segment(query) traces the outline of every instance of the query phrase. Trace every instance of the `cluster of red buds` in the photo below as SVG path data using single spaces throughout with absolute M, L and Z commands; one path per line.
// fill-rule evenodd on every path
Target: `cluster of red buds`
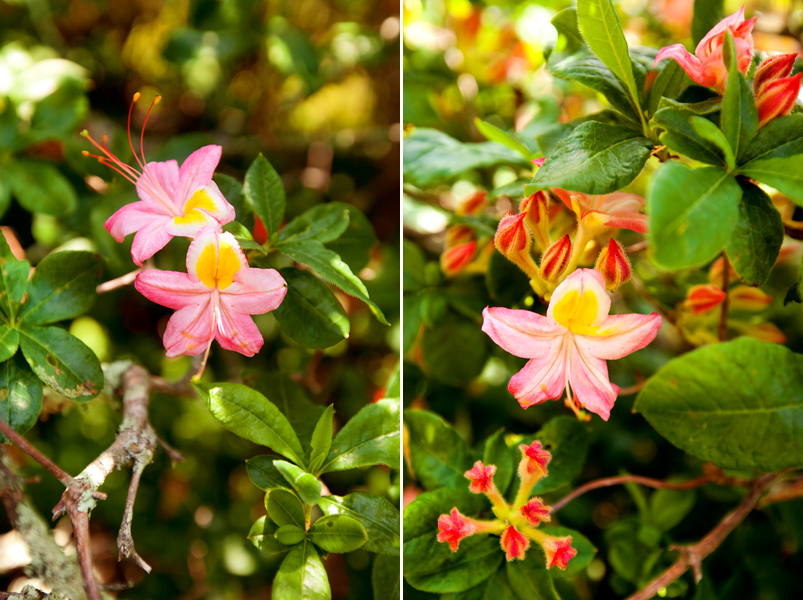
M 473 229 L 469 226 L 460 224 L 450 228 L 447 232 L 445 248 L 441 258 L 441 267 L 446 276 L 453 276 L 463 271 L 470 265 L 480 259 L 484 253 Z M 487 191 L 478 191 L 467 198 L 455 212 L 459 215 L 474 215 L 479 213 L 485 208 Z
M 491 534 L 500 536 L 500 544 L 508 561 L 523 559 L 532 541 L 540 545 L 545 555 L 547 569 L 556 566 L 565 570 L 569 560 L 578 553 L 571 545 L 571 536 L 560 537 L 552 536 L 538 529 L 541 522 L 549 522 L 551 508 L 543 504 L 540 498 L 530 497 L 530 493 L 536 483 L 548 473 L 547 466 L 551 458 L 550 452 L 544 450 L 538 440 L 528 445 L 521 444 L 522 458 L 518 470 L 520 486 L 514 502 L 509 505 L 492 481 L 496 471 L 496 465 L 484 465 L 480 460 L 464 475 L 470 480 L 469 489 L 473 493 L 486 495 L 492 503 L 492 511 L 497 519 L 488 521 L 472 519 L 460 513 L 456 507 L 448 514 L 441 515 L 438 520 L 438 542 L 448 543 L 453 552 L 457 551 L 460 541 L 470 536 L 478 534 Z
M 754 91 L 759 120 L 759 127 L 762 127 L 772 120 L 790 113 L 801 90 L 801 81 L 803 73 L 791 76 L 797 54 L 780 54 L 769 58 L 762 62 L 756 69 L 754 80 Z

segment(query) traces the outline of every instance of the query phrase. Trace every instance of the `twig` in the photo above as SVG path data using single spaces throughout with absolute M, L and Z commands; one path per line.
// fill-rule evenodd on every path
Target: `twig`
M 758 506 L 760 508 L 776 502 L 788 501 L 803 496 L 803 475 L 797 478 L 786 482 L 781 482 L 777 487 L 777 489 L 773 488 L 760 502 Z
M 5 421 L 0 420 L 0 431 L 19 448 L 43 466 L 50 473 L 66 486 L 72 485 L 74 482 L 73 478 L 40 452 L 40 451 L 14 431 Z
M 645 379 L 633 385 L 624 388 L 620 388 L 619 395 L 621 397 L 638 393 L 648 382 L 648 379 Z
M 625 250 L 626 254 L 630 255 L 638 253 L 643 251 L 647 249 L 649 245 L 647 241 L 643 239 L 643 241 L 635 243 L 629 246 Z
M 100 284 L 96 288 L 96 293 L 101 294 L 109 292 L 129 285 L 135 281 L 137 275 L 145 269 L 139 268 L 127 274 Z
M 777 478 L 778 474 L 767 474 L 756 480 L 750 491 L 736 508 L 725 516 L 703 539 L 696 544 L 684 547 L 675 547 L 680 553 L 680 558 L 662 574 L 650 582 L 647 586 L 627 598 L 627 600 L 649 600 L 691 568 L 698 583 L 702 577 L 701 564 L 704 559 L 719 546 L 722 541 L 743 521 L 756 505 L 761 495 Z
M 722 254 L 724 263 L 723 267 L 722 290 L 725 295 L 724 299 L 721 305 L 721 312 L 718 330 L 718 337 L 720 342 L 726 341 L 727 337 L 727 326 L 729 306 L 729 295 L 728 293 L 730 284 L 729 279 L 730 263 L 726 253 L 724 250 Z

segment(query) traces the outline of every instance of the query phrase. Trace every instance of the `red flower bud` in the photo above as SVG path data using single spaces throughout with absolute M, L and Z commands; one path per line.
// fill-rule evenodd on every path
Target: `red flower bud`
M 632 271 L 630 262 L 626 254 L 624 247 L 616 240 L 611 238 L 608 245 L 602 249 L 595 264 L 595 268 L 602 273 L 604 279 L 608 290 L 614 290 L 629 280 Z
M 260 217 L 254 214 L 254 223 L 252 231 L 252 235 L 255 242 L 263 246 L 268 239 L 268 234 L 264 224 Z
M 537 440 L 528 445 L 521 444 L 520 449 L 523 455 L 519 468 L 519 473 L 522 479 L 539 471 L 544 477 L 547 473 L 547 466 L 551 458 L 551 454 L 547 451 L 543 449 L 541 443 Z
M 449 276 L 454 275 L 471 263 L 476 249 L 476 242 L 472 241 L 447 249 L 441 256 L 441 266 L 443 271 Z
M 528 538 L 521 533 L 513 526 L 508 526 L 502 535 L 500 540 L 500 544 L 505 553 L 507 561 L 511 561 L 516 559 L 523 560 L 530 543 Z
M 473 241 L 475 237 L 473 229 L 469 226 L 465 225 L 457 225 L 448 229 L 446 237 L 446 248 L 450 248 L 459 245 Z
M 516 215 L 508 214 L 500 221 L 494 241 L 497 250 L 508 258 L 529 250 L 531 240 L 523 222 L 526 215 Z
M 794 106 L 801 89 L 801 79 L 803 79 L 803 72 L 794 76 L 771 81 L 763 85 L 756 99 L 756 104 L 759 120 L 759 129 L 775 118 L 789 114 Z
M 523 200 L 520 205 L 520 213 L 526 215 L 525 222 L 530 231 L 533 235 L 540 248 L 544 250 L 549 247 L 550 243 L 549 236 L 549 207 L 547 194 L 541 190 Z
M 438 528 L 439 532 L 437 536 L 437 541 L 448 543 L 451 550 L 456 553 L 461 540 L 476 533 L 476 528 L 472 520 L 460 513 L 456 507 L 451 510 L 451 515 L 441 515 L 438 519 Z
M 560 537 L 545 536 L 541 543 L 543 549 L 546 557 L 546 565 L 548 569 L 557 566 L 562 570 L 566 569 L 568 562 L 578 553 L 575 549 L 571 547 L 572 536 Z
M 713 284 L 696 285 L 689 289 L 685 304 L 695 315 L 699 315 L 709 311 L 715 308 L 724 301 L 726 295 L 721 288 Z
M 730 308 L 751 311 L 760 311 L 768 307 L 772 302 L 772 297 L 759 289 L 746 286 L 737 286 L 729 292 Z
M 493 477 L 497 468 L 495 465 L 484 465 L 481 461 L 477 461 L 471 469 L 464 474 L 471 482 L 468 489 L 475 494 L 491 492 L 494 486 Z
M 770 82 L 778 79 L 787 77 L 791 74 L 797 55 L 795 54 L 780 54 L 771 57 L 762 62 L 756 69 L 754 77 L 754 88 L 756 96 L 760 95 L 763 86 Z
M 541 264 L 539 273 L 542 279 L 551 283 L 556 282 L 560 276 L 564 273 L 568 265 L 572 251 L 572 244 L 568 234 L 562 238 L 545 250 L 541 258 Z
M 528 523 L 533 526 L 537 526 L 541 521 L 548 522 L 551 520 L 550 511 L 550 507 L 543 504 L 540 498 L 531 498 L 527 503 L 520 508 L 520 514 L 525 517 Z
M 463 201 L 456 210 L 456 214 L 461 215 L 472 215 L 477 214 L 483 210 L 486 205 L 486 201 L 487 191 L 477 191 Z
M 758 340 L 781 344 L 785 344 L 787 340 L 786 336 L 772 323 L 761 323 L 753 325 L 747 325 L 742 328 L 745 334 Z

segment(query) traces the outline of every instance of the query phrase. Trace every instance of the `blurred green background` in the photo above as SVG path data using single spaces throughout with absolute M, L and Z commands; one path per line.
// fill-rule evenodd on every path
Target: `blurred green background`
M 256 318 L 266 344 L 253 360 L 214 347 L 204 380 L 238 380 L 244 367 L 280 371 L 300 383 L 318 404 L 334 403 L 340 426 L 375 397 L 397 368 L 399 345 L 399 174 L 400 142 L 399 3 L 392 0 L 209 0 L 187 1 L 20 0 L 0 3 L 0 221 L 34 264 L 55 248 L 92 249 L 107 259 L 107 279 L 133 271 L 129 240 L 117 245 L 102 224 L 120 206 L 136 199 L 132 185 L 80 152 L 91 147 L 77 133 L 85 127 L 97 138 L 106 133 L 120 157 L 131 159 L 125 139 L 125 120 L 133 93 L 143 93 L 133 115 L 133 132 L 137 137 L 146 110 L 157 93 L 163 97 L 148 121 L 144 149 L 149 160 L 183 159 L 202 144 L 216 143 L 224 147 L 219 171 L 241 180 L 246 168 L 261 151 L 281 174 L 288 196 L 288 220 L 316 203 L 333 200 L 352 203 L 369 217 L 379 241 L 359 274 L 393 326 L 381 326 L 362 303 L 339 293 L 352 324 L 349 340 L 323 351 L 306 350 L 281 333 L 270 313 Z M 147 576 L 130 562 L 117 563 L 116 538 L 131 472 L 112 473 L 102 488 L 110 497 L 93 512 L 91 530 L 99 582 L 107 584 L 134 583 L 134 588 L 111 594 L 133 599 L 269 599 L 271 582 L 280 558 L 262 556 L 245 538 L 251 523 L 264 513 L 263 494 L 247 478 L 244 460 L 265 451 L 222 429 L 197 399 L 153 394 L 150 409 L 153 428 L 188 459 L 173 470 L 161 449 L 144 474 L 135 506 L 133 532 L 138 551 L 154 570 Z M 165 359 L 160 337 L 171 311 L 151 303 L 130 287 L 100 296 L 94 309 L 71 324 L 71 331 L 93 348 L 103 362 L 129 357 L 144 364 L 151 372 L 176 381 L 190 368 L 189 358 Z M 47 390 L 42 418 L 27 437 L 66 471 L 76 475 L 112 441 L 119 421 L 119 399 L 102 397 L 79 407 Z M 326 560 L 334 598 L 371 598 L 369 553 L 360 551 Z M 325 482 L 336 495 L 364 488 L 399 503 L 398 473 L 379 467 L 326 476 Z M 45 516 L 60 498 L 61 485 L 18 452 L 14 454 L 24 473 L 43 475 L 28 491 Z M 154 259 L 158 268 L 183 271 L 187 240 L 177 238 Z M 9 194 L 8 174 L 13 168 L 30 174 L 32 193 L 20 200 Z M 19 590 L 25 580 L 21 569 L 0 574 L 0 589 Z M 71 546 L 69 520 L 56 524 L 59 542 Z M 0 538 L 0 554 L 15 551 L 6 538 Z M 39 185 L 59 193 L 36 195 Z M 0 529 L 9 530 L 3 513 Z

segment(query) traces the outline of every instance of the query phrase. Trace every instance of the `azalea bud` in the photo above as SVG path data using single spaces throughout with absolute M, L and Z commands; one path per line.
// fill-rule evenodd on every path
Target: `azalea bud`
M 525 223 L 532 234 L 541 250 L 544 250 L 550 246 L 549 231 L 549 217 L 548 198 L 545 192 L 541 190 L 523 200 L 520 205 L 520 213 L 525 215 Z
M 505 553 L 507 562 L 512 561 L 516 559 L 523 560 L 530 543 L 529 539 L 512 526 L 508 526 L 502 535 L 500 540 L 500 544 Z
M 538 272 L 530 254 L 531 238 L 524 224 L 525 215 L 515 215 L 509 214 L 500 221 L 494 241 L 497 250 L 531 277 Z
M 759 120 L 759 129 L 775 118 L 789 114 L 794 106 L 801 89 L 801 79 L 803 79 L 803 73 L 798 73 L 797 75 L 768 82 L 761 88 L 760 93 L 756 98 L 756 104 Z
M 523 456 L 518 469 L 519 475 L 523 479 L 537 473 L 540 478 L 548 474 L 547 466 L 551 458 L 551 454 L 547 451 L 543 449 L 541 443 L 537 440 L 528 445 L 522 444 L 519 446 Z
M 548 282 L 552 283 L 556 282 L 565 271 L 569 263 L 572 251 L 572 245 L 569 235 L 567 234 L 545 250 L 541 258 L 541 264 L 539 273 L 542 279 Z
M 438 519 L 438 529 L 437 542 L 447 542 L 452 552 L 456 552 L 461 540 L 477 533 L 475 525 L 473 521 L 460 513 L 456 507 L 453 507 L 450 515 L 441 515 Z
M 475 239 L 474 232 L 470 226 L 464 225 L 457 225 L 448 229 L 446 236 L 446 247 L 449 248 L 470 242 Z
M 745 334 L 758 340 L 763 341 L 780 344 L 785 344 L 787 340 L 786 336 L 773 323 L 758 323 L 760 324 L 748 325 L 741 327 Z
M 685 305 L 691 310 L 694 315 L 699 315 L 709 311 L 715 308 L 725 300 L 726 295 L 721 288 L 713 284 L 696 285 L 689 289 Z
M 772 297 L 759 289 L 746 286 L 738 286 L 729 292 L 729 299 L 731 308 L 740 310 L 755 311 L 760 311 L 768 307 L 772 302 Z
M 252 235 L 255 242 L 263 246 L 268 239 L 268 234 L 264 224 L 260 217 L 258 215 L 254 215 L 254 223 L 252 231 Z
M 473 257 L 476 249 L 476 242 L 473 241 L 447 249 L 441 256 L 441 267 L 448 277 L 454 275 L 471 263 Z
M 456 210 L 456 214 L 461 215 L 474 215 L 479 213 L 486 207 L 486 201 L 487 191 L 477 191 L 464 200 Z
M 544 535 L 539 541 L 544 551 L 546 558 L 546 565 L 548 569 L 557 566 L 562 570 L 566 569 L 568 562 L 578 553 L 575 549 L 571 547 L 572 536 L 560 537 L 556 537 Z
M 762 88 L 768 83 L 783 78 L 787 77 L 791 74 L 797 55 L 793 54 L 781 54 L 770 57 L 758 65 L 755 72 L 753 83 L 756 96 L 760 95 Z
M 495 465 L 484 465 L 481 461 L 477 461 L 471 469 L 465 473 L 465 477 L 470 480 L 469 490 L 473 493 L 477 494 L 482 493 L 489 493 L 494 489 L 493 478 L 497 468 Z
M 602 249 L 595 263 L 595 268 L 602 273 L 606 286 L 607 290 L 614 290 L 629 280 L 632 271 L 630 262 L 626 254 L 624 247 L 616 240 L 611 238 L 608 245 Z
M 724 259 L 721 255 L 717 260 L 714 261 L 709 269 L 708 276 L 708 281 L 714 284 L 721 285 L 723 281 Z M 738 275 L 733 267 L 732 263 L 728 260 L 729 272 L 728 281 L 735 281 L 738 277 Z
M 520 513 L 527 521 L 531 525 L 535 527 L 541 522 L 549 522 L 551 519 L 549 506 L 544 505 L 540 498 L 533 497 L 527 503 L 520 508 Z

